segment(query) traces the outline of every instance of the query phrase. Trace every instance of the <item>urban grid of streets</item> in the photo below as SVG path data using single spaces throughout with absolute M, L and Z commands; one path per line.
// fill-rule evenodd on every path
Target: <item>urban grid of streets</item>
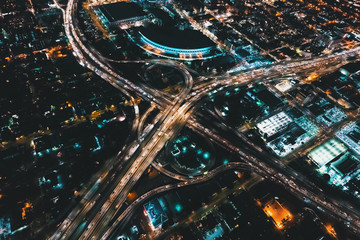
M 65 31 L 71 45 L 73 52 L 79 63 L 93 71 L 111 84 L 134 100 L 130 93 L 138 95 L 152 103 L 161 110 L 152 129 L 146 133 L 142 133 L 142 137 L 124 147 L 115 158 L 98 172 L 80 194 L 82 199 L 69 215 L 59 226 L 51 239 L 108 239 L 115 231 L 118 225 L 132 210 L 136 204 L 157 193 L 175 188 L 205 181 L 224 169 L 239 168 L 250 168 L 255 170 L 259 175 L 277 182 L 297 196 L 309 199 L 313 205 L 325 210 L 331 215 L 349 223 L 349 230 L 360 235 L 360 211 L 356 209 L 349 203 L 340 202 L 325 196 L 319 188 L 275 158 L 262 153 L 262 150 L 254 146 L 238 133 L 238 142 L 241 142 L 241 148 L 202 125 L 198 122 L 194 109 L 201 105 L 202 101 L 210 93 L 215 93 L 234 86 L 243 85 L 258 81 L 265 81 L 272 78 L 290 74 L 306 74 L 316 72 L 319 76 L 329 71 L 334 67 L 346 63 L 349 56 L 354 56 L 360 54 L 360 47 L 331 55 L 311 59 L 283 62 L 260 68 L 219 76 L 211 80 L 202 82 L 193 86 L 192 77 L 183 65 L 171 60 L 154 60 L 142 61 L 146 64 L 157 63 L 175 67 L 184 74 L 186 86 L 180 94 L 173 100 L 155 90 L 139 86 L 120 76 L 107 64 L 107 59 L 104 58 L 90 46 L 81 37 L 75 16 L 77 5 L 77 0 L 69 0 L 65 11 L 54 0 L 55 6 L 62 10 L 65 24 Z M 230 164 L 225 167 L 213 170 L 210 174 L 188 180 L 182 179 L 181 183 L 173 185 L 168 185 L 155 189 L 140 197 L 123 212 L 119 216 L 119 211 L 124 203 L 128 194 L 144 172 L 153 161 L 159 151 L 164 147 L 165 143 L 179 132 L 186 123 L 192 128 L 205 134 L 210 138 L 238 154 L 240 158 L 246 159 L 247 164 Z M 141 125 L 137 106 L 135 106 L 136 121 L 133 126 Z M 103 193 L 105 187 L 112 189 L 107 195 Z

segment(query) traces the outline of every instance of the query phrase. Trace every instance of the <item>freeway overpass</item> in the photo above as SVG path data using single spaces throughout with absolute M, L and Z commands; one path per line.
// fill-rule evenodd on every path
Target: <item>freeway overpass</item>
M 118 74 L 94 52 L 92 48 L 86 46 L 81 38 L 74 16 L 77 6 L 76 0 L 70 0 L 64 13 L 65 27 L 66 34 L 73 48 L 73 53 L 81 64 L 90 69 L 112 85 L 130 96 L 134 93 L 157 105 L 162 111 L 155 126 L 144 138 L 141 142 L 131 144 L 123 153 L 127 163 L 127 167 L 116 171 L 114 179 L 106 172 L 102 175 L 84 196 L 80 204 L 59 227 L 51 239 L 100 239 L 112 218 L 117 214 L 120 207 L 124 202 L 128 193 L 168 140 L 177 134 L 188 121 L 194 112 L 194 108 L 201 104 L 201 100 L 206 98 L 208 94 L 222 91 L 229 86 L 246 84 L 263 79 L 269 79 L 269 76 L 273 77 L 310 71 L 319 71 L 322 67 L 335 65 L 345 62 L 348 56 L 359 53 L 359 48 L 352 49 L 338 54 L 301 61 L 293 61 L 271 65 L 265 68 L 254 69 L 243 72 L 237 72 L 217 77 L 211 81 L 192 87 L 191 76 L 185 68 L 175 62 L 167 61 L 165 63 L 181 69 L 187 78 L 184 90 L 171 103 L 158 92 L 148 88 L 141 87 L 124 78 Z M 274 180 L 291 185 L 293 191 L 308 197 L 326 209 L 337 210 L 334 214 L 342 218 L 346 217 L 354 219 L 353 229 L 360 226 L 356 219 L 360 214 L 356 212 L 351 212 L 351 216 L 343 214 L 344 207 L 334 203 L 326 203 L 315 198 L 313 193 L 307 189 L 313 188 L 296 182 L 291 178 L 277 176 Z M 239 153 L 252 161 L 248 163 L 267 170 L 258 173 L 268 176 L 274 175 L 284 167 L 278 161 L 274 161 L 275 165 L 258 161 L 264 157 L 258 154 L 249 145 L 247 151 L 234 147 Z M 103 193 L 103 186 L 109 186 L 111 191 Z M 213 132 L 204 130 L 210 136 L 215 136 Z M 225 139 L 221 139 L 222 143 L 231 144 Z M 290 177 L 294 174 L 289 171 L 285 171 Z M 190 123 L 196 125 L 197 123 Z

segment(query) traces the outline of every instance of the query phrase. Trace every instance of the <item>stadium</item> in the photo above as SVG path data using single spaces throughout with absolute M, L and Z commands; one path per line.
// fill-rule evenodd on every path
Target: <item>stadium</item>
M 185 60 L 189 61 L 193 60 L 208 59 L 218 56 L 220 53 L 217 49 L 215 44 L 200 32 L 191 29 L 179 30 L 175 28 L 171 29 L 166 29 L 152 25 L 150 26 L 152 27 L 142 28 L 139 31 L 132 34 L 132 40 L 140 47 L 149 53 L 160 56 L 177 60 Z
M 94 7 L 93 9 L 98 18 L 107 30 L 119 28 L 127 31 L 129 38 L 138 46 L 150 54 L 172 59 L 189 61 L 207 59 L 219 56 L 221 53 L 214 42 L 200 32 L 189 28 L 180 30 L 173 19 L 165 12 L 159 9 L 153 8 L 145 10 L 140 6 L 133 2 L 116 2 L 118 3 L 106 4 Z

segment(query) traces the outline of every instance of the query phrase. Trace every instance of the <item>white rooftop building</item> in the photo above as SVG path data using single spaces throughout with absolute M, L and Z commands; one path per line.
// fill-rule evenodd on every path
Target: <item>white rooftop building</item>
M 284 112 L 281 112 L 269 118 L 264 120 L 256 125 L 261 135 L 269 137 L 285 129 L 293 120 Z

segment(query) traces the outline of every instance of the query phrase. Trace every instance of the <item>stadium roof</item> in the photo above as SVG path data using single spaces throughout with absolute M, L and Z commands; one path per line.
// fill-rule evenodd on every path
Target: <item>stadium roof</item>
M 189 29 L 183 30 L 179 30 L 175 28 L 166 28 L 158 27 L 152 24 L 151 27 L 143 28 L 140 32 L 145 36 L 152 41 L 162 45 L 174 48 L 187 49 L 191 49 L 211 47 L 216 46 L 213 42 L 204 35 L 201 32 Z

